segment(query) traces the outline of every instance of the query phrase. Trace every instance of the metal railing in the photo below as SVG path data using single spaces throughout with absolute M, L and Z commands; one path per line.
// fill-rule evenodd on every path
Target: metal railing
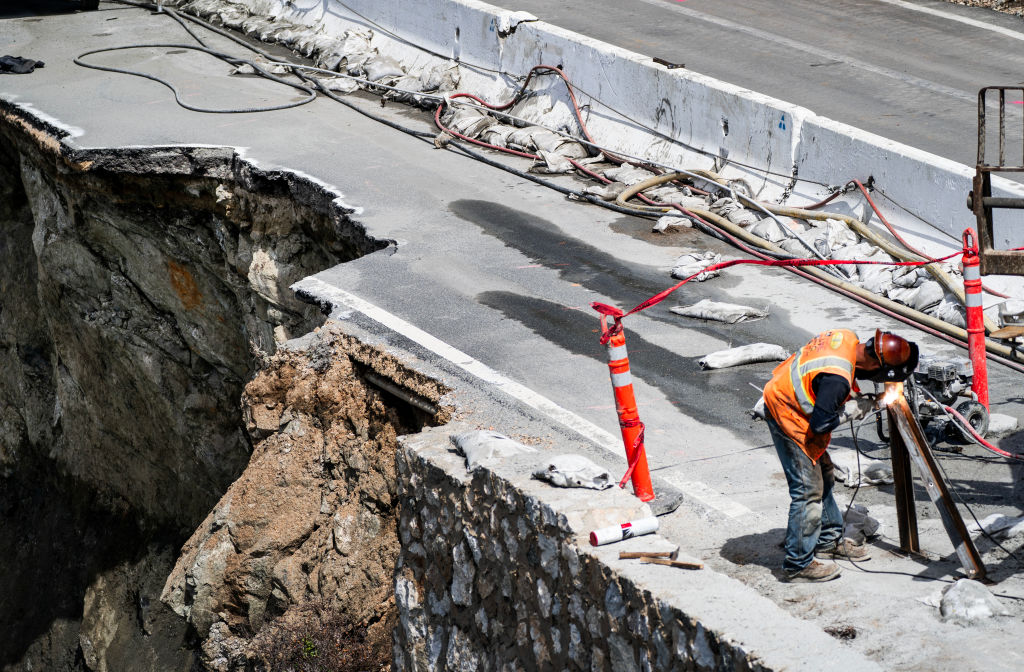
M 968 198 L 968 207 L 976 214 L 979 243 L 980 271 L 982 275 L 995 274 L 1024 275 L 1024 253 L 1019 251 L 995 249 L 994 244 L 992 209 L 996 208 L 1015 209 L 1024 209 L 1024 198 L 1009 198 L 991 197 L 991 177 L 993 173 L 1024 172 L 1024 114 L 1020 115 L 1019 132 L 1021 140 L 1019 160 L 1011 159 L 1016 162 L 1007 164 L 1007 93 L 1018 93 L 1010 103 L 1021 105 L 1024 113 L 1024 86 L 990 86 L 978 90 L 978 143 L 976 172 L 973 183 L 973 189 Z M 998 99 L 994 106 L 998 113 L 998 163 L 988 163 L 987 128 L 990 92 L 996 92 Z M 1011 132 L 1018 129 L 1017 119 L 1011 119 Z

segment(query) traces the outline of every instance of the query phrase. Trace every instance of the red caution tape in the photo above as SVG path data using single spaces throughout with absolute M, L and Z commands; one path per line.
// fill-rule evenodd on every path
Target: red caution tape
M 656 305 L 682 286 L 703 273 L 715 271 L 734 266 L 746 264 L 764 266 L 789 267 L 843 265 L 877 265 L 900 266 L 919 266 L 946 261 L 963 253 L 956 252 L 941 258 L 901 262 L 854 260 L 787 259 L 783 260 L 740 259 L 722 262 L 705 268 L 642 302 L 630 310 L 625 312 L 616 307 L 599 302 L 592 302 L 591 307 L 599 313 L 613 318 L 614 324 L 602 334 L 600 342 L 605 345 L 611 336 L 621 331 L 621 322 L 623 318 Z

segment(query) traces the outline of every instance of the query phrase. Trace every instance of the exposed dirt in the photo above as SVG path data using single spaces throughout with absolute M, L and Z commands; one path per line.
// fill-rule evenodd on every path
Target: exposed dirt
M 953 3 L 970 6 L 985 7 L 998 11 L 1019 16 L 1024 16 L 1024 0 L 948 0 Z
M 436 383 L 404 369 L 391 358 L 327 327 L 320 329 L 311 349 L 300 352 L 279 351 L 245 388 L 243 410 L 254 449 L 250 463 L 185 546 L 161 599 L 187 620 L 202 641 L 204 664 L 215 670 L 243 669 L 262 658 L 270 669 L 303 647 L 358 645 L 371 652 L 378 667 L 390 659 L 391 633 L 395 617 L 392 577 L 398 553 L 395 454 L 397 436 L 447 419 L 441 414 L 433 417 L 364 382 L 363 372 L 369 369 L 435 405 L 445 390 Z

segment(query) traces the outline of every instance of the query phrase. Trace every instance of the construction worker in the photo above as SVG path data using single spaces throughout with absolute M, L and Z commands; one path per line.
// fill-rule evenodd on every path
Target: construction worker
M 855 545 L 843 537 L 844 520 L 833 496 L 833 464 L 827 452 L 832 430 L 846 421 L 860 419 L 873 410 L 876 404 L 874 395 L 860 395 L 855 379 L 879 382 L 902 381 L 913 372 L 918 360 L 918 346 L 894 334 L 877 330 L 873 338 L 862 344 L 851 330 L 838 329 L 821 333 L 775 369 L 772 378 L 764 388 L 765 417 L 788 483 L 791 501 L 784 547 L 783 580 L 794 582 L 819 582 L 838 578 L 840 571 L 836 563 L 820 563 L 814 558 L 862 561 L 870 558 L 866 547 Z

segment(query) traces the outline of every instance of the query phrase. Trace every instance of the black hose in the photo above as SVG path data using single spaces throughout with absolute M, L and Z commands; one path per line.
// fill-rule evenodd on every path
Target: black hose
M 294 108 L 316 100 L 316 92 L 308 87 L 293 83 L 269 73 L 253 62 L 226 54 L 206 47 L 186 44 L 161 44 L 135 44 L 103 48 L 87 51 L 74 58 L 73 62 L 80 66 L 92 69 L 136 76 L 160 83 L 171 90 L 178 105 L 191 111 L 218 114 L 232 114 L 273 111 Z M 140 48 L 183 49 L 200 51 L 214 56 L 232 65 L 248 64 L 264 78 L 299 90 L 308 95 L 302 100 L 273 106 L 223 109 L 204 108 L 187 103 L 181 99 L 180 93 L 173 84 L 155 75 L 126 69 L 87 63 L 81 60 L 87 56 L 100 53 Z

